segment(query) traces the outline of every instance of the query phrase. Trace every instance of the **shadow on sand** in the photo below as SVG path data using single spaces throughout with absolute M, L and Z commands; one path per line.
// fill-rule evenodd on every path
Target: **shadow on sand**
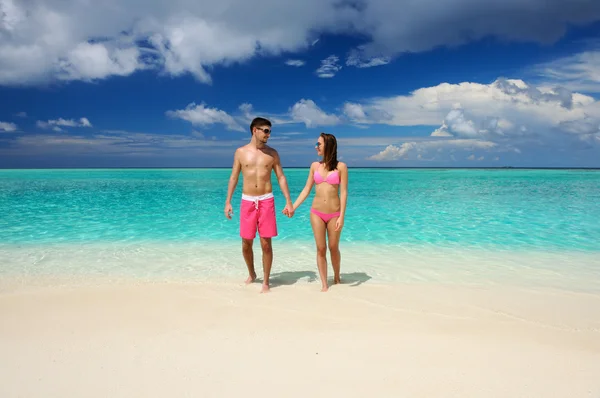
M 317 280 L 317 276 L 316 272 L 312 271 L 297 271 L 293 272 L 289 271 L 280 272 L 271 274 L 270 281 L 270 287 L 286 286 L 296 284 L 299 280 L 306 278 L 308 283 L 314 282 Z
M 340 275 L 341 279 L 341 284 L 348 284 L 353 287 L 358 286 L 373 278 L 367 274 L 363 272 L 343 273 L 343 271 Z
M 289 286 L 295 284 L 301 280 L 305 279 L 305 282 L 310 283 L 319 282 L 318 274 L 314 271 L 285 271 L 283 272 L 272 273 L 270 279 L 270 287 L 275 288 L 281 286 Z M 354 272 L 352 273 L 341 273 L 341 284 L 353 287 L 358 286 L 373 278 L 364 272 Z M 330 276 L 328 279 L 329 286 L 333 286 L 333 280 Z M 262 283 L 262 278 L 256 278 L 256 283 Z

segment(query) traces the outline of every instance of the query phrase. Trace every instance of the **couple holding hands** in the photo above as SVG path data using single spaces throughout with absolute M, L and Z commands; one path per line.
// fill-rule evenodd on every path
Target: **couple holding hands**
M 237 185 L 240 171 L 243 177 L 243 183 L 240 213 L 240 235 L 242 239 L 242 251 L 249 273 L 246 283 L 252 283 L 256 278 L 254 263 L 253 245 L 257 229 L 261 242 L 264 277 L 261 292 L 269 292 L 269 280 L 273 258 L 271 238 L 277 236 L 277 229 L 274 199 L 271 178 L 273 170 L 286 201 L 283 214 L 292 218 L 296 210 L 308 196 L 314 184 L 316 184 L 315 195 L 310 212 L 310 219 L 317 250 L 317 264 L 323 291 L 328 291 L 326 253 L 329 248 L 334 274 L 334 284 L 340 283 L 340 272 L 341 256 L 339 248 L 339 241 L 344 222 L 347 198 L 348 170 L 344 163 L 337 160 L 337 140 L 332 134 L 321 133 L 315 146 L 318 155 L 323 160 L 311 164 L 306 184 L 293 204 L 278 152 L 274 149 L 266 145 L 271 134 L 271 123 L 268 119 L 257 117 L 250 123 L 251 141 L 235 151 L 232 172 L 229 179 L 227 196 L 224 210 L 226 218 L 231 219 L 233 212 L 231 200 Z

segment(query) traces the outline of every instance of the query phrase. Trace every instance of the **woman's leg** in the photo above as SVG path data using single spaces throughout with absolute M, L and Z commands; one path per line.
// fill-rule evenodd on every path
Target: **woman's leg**
M 327 250 L 326 237 L 326 224 L 320 217 L 311 212 L 310 217 L 311 224 L 315 240 L 317 253 L 317 264 L 322 284 L 322 292 L 327 291 L 328 287 L 327 280 L 327 263 L 326 254 Z
M 340 277 L 341 259 L 341 253 L 339 249 L 339 244 L 341 233 L 341 231 L 335 231 L 336 226 L 336 222 L 339 217 L 335 217 L 330 219 L 327 223 L 326 228 L 327 226 L 328 243 L 334 274 L 334 284 L 341 283 Z

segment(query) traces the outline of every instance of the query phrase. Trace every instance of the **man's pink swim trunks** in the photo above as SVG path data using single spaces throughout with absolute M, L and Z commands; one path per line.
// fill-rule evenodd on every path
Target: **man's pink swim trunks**
M 255 239 L 257 228 L 260 237 L 265 238 L 269 238 L 277 236 L 277 230 L 274 197 L 273 192 L 259 196 L 251 196 L 242 194 L 240 217 L 240 236 L 245 239 Z

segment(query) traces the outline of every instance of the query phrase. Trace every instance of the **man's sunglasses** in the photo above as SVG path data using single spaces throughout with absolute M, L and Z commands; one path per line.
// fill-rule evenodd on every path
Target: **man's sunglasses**
M 271 133 L 271 130 L 268 128 L 255 127 L 258 129 L 263 131 L 264 133 L 269 134 Z

